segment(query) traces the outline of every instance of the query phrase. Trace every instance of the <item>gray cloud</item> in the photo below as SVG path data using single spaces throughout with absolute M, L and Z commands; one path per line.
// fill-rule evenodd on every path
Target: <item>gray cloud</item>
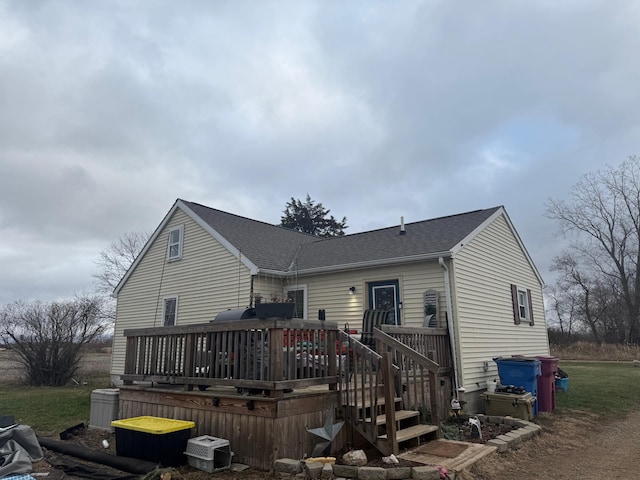
M 478 3 L 441 1 L 363 2 L 107 2 L 38 2 L 15 0 L 0 3 L 0 247 L 0 266 L 6 274 L 0 283 L 0 304 L 19 298 L 60 298 L 88 287 L 96 254 L 124 232 L 153 230 L 177 197 L 270 222 L 278 222 L 286 201 L 309 194 L 339 217 L 346 215 L 352 232 L 399 223 L 400 215 L 411 221 L 504 204 L 545 278 L 551 255 L 563 245 L 553 236 L 554 225 L 543 216 L 546 198 L 563 196 L 583 173 L 620 161 L 635 152 L 639 126 L 637 109 L 639 66 L 633 59 L 638 49 L 638 6 L 632 1 L 529 2 L 525 4 L 494 0 Z

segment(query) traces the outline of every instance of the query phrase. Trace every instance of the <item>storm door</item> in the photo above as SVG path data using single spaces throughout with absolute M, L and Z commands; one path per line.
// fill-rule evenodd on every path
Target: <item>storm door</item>
M 380 309 L 391 310 L 391 313 L 389 323 L 399 325 L 401 324 L 401 318 L 400 313 L 401 307 L 399 291 L 399 284 L 398 280 L 388 280 L 390 281 L 370 282 L 368 283 L 369 295 L 369 309 Z

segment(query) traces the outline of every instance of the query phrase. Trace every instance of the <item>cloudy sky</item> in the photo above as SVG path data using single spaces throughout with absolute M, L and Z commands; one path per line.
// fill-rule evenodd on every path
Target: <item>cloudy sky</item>
M 582 174 L 619 163 L 638 150 L 640 103 L 640 3 L 632 1 L 549 0 L 539 1 L 292 1 L 56 1 L 2 0 L 0 8 L 0 305 L 19 299 L 59 300 L 90 288 L 98 253 L 127 231 L 152 231 L 178 197 L 275 224 L 288 200 L 309 194 L 339 217 L 348 217 L 349 233 L 398 224 L 401 215 L 409 222 L 503 204 L 546 280 L 551 256 L 559 247 L 555 224 L 544 215 L 547 198 L 563 198 Z

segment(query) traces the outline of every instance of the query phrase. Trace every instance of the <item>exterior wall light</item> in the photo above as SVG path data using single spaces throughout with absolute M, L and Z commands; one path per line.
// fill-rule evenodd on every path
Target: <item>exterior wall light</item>
M 356 287 L 355 286 L 351 286 L 349 289 L 349 293 L 350 295 L 354 295 L 356 290 Z

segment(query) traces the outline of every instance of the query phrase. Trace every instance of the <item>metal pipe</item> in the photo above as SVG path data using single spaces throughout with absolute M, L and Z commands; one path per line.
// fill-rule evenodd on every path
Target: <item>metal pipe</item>
M 449 270 L 445 262 L 443 257 L 439 257 L 438 261 L 444 273 L 445 293 L 447 309 L 447 327 L 449 332 L 450 344 L 453 360 L 454 381 L 453 396 L 457 397 L 459 385 L 458 378 L 458 369 L 457 354 L 455 330 L 453 323 L 454 319 L 452 311 L 451 292 Z

